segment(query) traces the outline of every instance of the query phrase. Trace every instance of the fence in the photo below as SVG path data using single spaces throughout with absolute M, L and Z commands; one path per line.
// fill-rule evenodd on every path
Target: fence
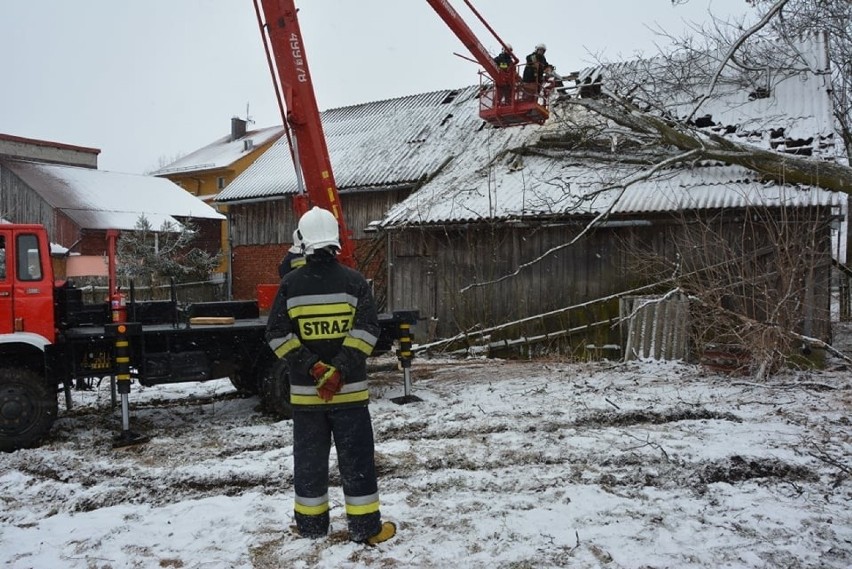
M 620 319 L 622 326 L 624 341 L 624 359 L 653 359 L 672 360 L 688 358 L 688 300 L 682 295 L 670 296 L 628 296 L 620 298 Z
M 172 289 L 178 302 L 188 304 L 199 302 L 226 300 L 226 286 L 224 282 L 215 282 L 205 281 L 200 282 L 160 285 L 152 287 L 144 286 L 122 286 L 122 291 L 129 296 L 132 287 L 133 298 L 140 301 L 149 300 L 168 300 L 172 298 Z M 108 294 L 108 286 L 91 285 L 82 287 L 84 302 L 89 303 L 97 303 L 106 301 Z

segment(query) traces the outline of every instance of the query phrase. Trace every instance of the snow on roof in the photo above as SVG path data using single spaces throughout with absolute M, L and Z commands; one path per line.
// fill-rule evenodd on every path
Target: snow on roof
M 518 145 L 518 140 L 497 137 L 483 129 L 475 145 L 468 143 L 459 157 L 419 191 L 390 209 L 380 225 L 462 222 L 475 220 L 554 215 L 594 215 L 611 206 L 623 182 L 643 175 L 640 169 L 563 153 L 553 158 L 539 154 L 520 157 L 508 152 L 503 163 L 491 160 Z M 834 118 L 832 114 L 828 78 L 821 70 L 828 68 L 820 38 L 802 45 L 812 50 L 814 73 L 805 71 L 775 77 L 769 98 L 751 98 L 741 85 L 723 82 L 714 96 L 702 105 L 698 116 L 710 115 L 712 123 L 705 127 L 715 132 L 767 150 L 784 151 L 784 145 L 797 138 L 806 141 L 816 157 L 831 159 L 836 157 Z M 700 168 L 680 167 L 630 185 L 619 198 L 611 213 L 628 214 L 755 205 L 829 205 L 838 207 L 838 213 L 845 213 L 845 195 L 816 188 L 788 186 L 760 181 L 757 174 L 745 168 L 706 163 Z M 696 99 L 685 99 L 681 92 L 668 110 L 678 117 L 687 117 Z M 558 120 L 550 120 L 523 143 L 534 144 L 536 135 L 564 130 Z M 599 79 L 608 67 L 580 73 L 579 81 Z M 557 102 L 552 109 L 553 116 L 579 112 Z M 632 62 L 628 76 L 631 82 L 641 81 Z M 647 73 L 663 73 L 664 67 L 643 67 Z
M 701 103 L 692 120 L 700 126 L 721 135 L 768 149 L 786 151 L 788 143 L 796 143 L 809 148 L 813 155 L 834 160 L 843 153 L 836 132 L 831 99 L 830 67 L 824 34 L 797 41 L 798 54 L 808 60 L 808 69 L 795 61 L 775 62 L 779 69 L 763 68 L 746 72 L 726 66 L 722 71 L 711 97 Z M 723 57 L 720 52 L 693 53 L 688 63 L 677 59 L 673 62 L 661 57 L 609 64 L 583 70 L 579 74 L 578 83 L 595 84 L 626 97 L 641 107 L 662 105 L 667 113 L 682 120 L 690 116 L 696 104 L 705 94 L 708 87 L 705 79 L 714 73 Z M 702 69 L 697 75 L 693 69 Z
M 252 150 L 282 136 L 285 130 L 282 125 L 249 131 L 242 137 L 233 140 L 230 134 L 208 145 L 185 156 L 152 174 L 156 176 L 162 176 L 170 174 L 186 173 L 225 168 L 233 164 Z M 247 148 L 246 141 L 251 141 Z
M 164 221 L 179 227 L 178 217 L 213 219 L 226 219 L 210 206 L 167 179 L 140 175 L 111 172 L 79 167 L 54 165 L 32 162 L 5 160 L 2 164 L 36 191 L 52 207 L 61 211 L 81 227 L 89 229 L 133 229 L 140 215 L 145 215 L 153 227 L 159 229 Z
M 425 224 L 480 221 L 486 219 L 540 218 L 600 214 L 612 206 L 612 214 L 630 214 L 763 205 L 812 205 L 835 206 L 839 214 L 845 206 L 845 195 L 816 188 L 803 188 L 763 182 L 751 171 L 743 167 L 708 164 L 699 167 L 664 171 L 650 179 L 640 180 L 624 188 L 624 181 L 641 178 L 643 171 L 639 168 L 606 164 L 592 160 L 557 160 L 543 156 L 510 157 L 489 167 L 482 167 L 479 156 L 463 157 L 425 187 L 391 208 L 380 225 Z
M 478 86 L 455 91 L 443 91 L 325 111 L 322 118 L 336 179 L 340 192 L 368 188 L 385 189 L 423 184 L 415 193 L 389 210 L 381 226 L 415 223 L 437 223 L 547 215 L 595 214 L 609 205 L 618 191 L 598 192 L 616 180 L 641 173 L 608 161 L 598 162 L 564 152 L 557 156 L 520 156 L 511 150 L 535 145 L 541 136 L 566 128 L 560 118 L 578 111 L 567 102 L 553 104 L 551 119 L 545 125 L 497 129 L 486 126 L 478 116 Z M 774 76 L 769 98 L 749 98 L 749 91 L 723 81 L 713 97 L 702 105 L 699 116 L 711 115 L 710 130 L 764 149 L 784 150 L 784 144 L 795 138 L 807 140 L 816 155 L 832 159 L 836 154 L 833 119 L 826 76 L 822 72 L 819 41 L 809 44 L 814 51 L 816 73 L 798 72 L 788 77 Z M 707 165 L 701 168 L 671 170 L 628 188 L 613 213 L 666 212 L 686 207 L 709 208 L 782 203 L 840 204 L 842 197 L 816 188 L 800 188 L 764 183 L 746 169 L 720 165 Z M 282 138 L 218 196 L 217 201 L 253 200 L 296 192 L 296 180 L 286 141 Z M 672 107 L 679 116 L 687 116 L 690 100 L 674 98 Z M 580 75 L 580 81 L 591 77 L 590 71 Z M 662 74 L 661 68 L 645 68 Z
M 341 192 L 359 189 L 412 186 L 432 176 L 470 144 L 475 144 L 482 124 L 478 116 L 478 86 L 454 90 L 445 90 L 324 111 L 321 116 L 336 182 Z M 286 138 L 281 138 L 216 197 L 217 201 L 224 202 L 286 195 L 297 192 L 297 182 Z M 505 130 L 514 139 L 530 131 L 531 126 Z

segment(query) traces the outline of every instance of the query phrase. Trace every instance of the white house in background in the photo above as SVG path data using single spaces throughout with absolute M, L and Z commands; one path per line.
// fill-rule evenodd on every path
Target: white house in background
M 145 216 L 156 231 L 166 222 L 179 226 L 184 221 L 190 219 L 198 226 L 200 236 L 196 243 L 200 248 L 218 251 L 221 226 L 225 217 L 203 201 L 189 194 L 169 180 L 150 176 L 101 171 L 91 167 L 73 166 L 0 156 L 0 212 L 5 219 L 18 223 L 38 223 L 46 226 L 51 242 L 66 248 L 74 246 L 74 251 L 85 254 L 101 254 L 105 249 L 105 233 L 107 229 L 132 230 L 141 216 Z

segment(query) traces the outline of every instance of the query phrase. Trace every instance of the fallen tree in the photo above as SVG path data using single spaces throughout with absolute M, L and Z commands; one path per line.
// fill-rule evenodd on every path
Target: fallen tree
M 631 135 L 639 139 L 647 146 L 669 148 L 684 152 L 695 151 L 683 156 L 683 161 L 712 160 L 739 165 L 753 170 L 766 179 L 780 183 L 809 185 L 848 194 L 852 193 L 852 168 L 838 163 L 770 151 L 734 141 L 673 120 L 668 120 L 641 110 L 613 94 L 604 93 L 599 98 L 573 98 L 565 101 L 566 105 L 580 106 L 629 130 Z M 559 148 L 567 141 L 562 134 L 543 135 L 537 145 L 541 148 Z

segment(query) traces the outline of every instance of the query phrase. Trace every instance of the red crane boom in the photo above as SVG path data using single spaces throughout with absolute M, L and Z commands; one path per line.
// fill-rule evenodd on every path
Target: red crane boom
M 448 0 L 426 0 L 468 50 L 475 60 L 484 68 L 487 78 L 480 73 L 482 89 L 480 95 L 480 118 L 495 126 L 515 126 L 529 124 L 543 124 L 549 116 L 546 94 L 540 91 L 542 86 L 535 84 L 523 84 L 520 80 L 517 67 L 518 58 L 512 53 L 514 64 L 507 71 L 501 71 L 476 35 L 464 21 Z M 468 0 L 464 0 L 465 4 L 503 47 L 507 47 L 506 43 L 502 40 Z
M 291 141 L 290 146 L 300 183 L 304 184 L 294 201 L 297 216 L 307 211 L 312 204 L 331 211 L 337 219 L 340 227 L 341 261 L 350 266 L 355 266 L 352 238 L 345 221 L 335 180 L 308 64 L 294 0 L 260 0 L 261 8 L 255 0 L 255 7 L 273 77 L 280 110 Z

